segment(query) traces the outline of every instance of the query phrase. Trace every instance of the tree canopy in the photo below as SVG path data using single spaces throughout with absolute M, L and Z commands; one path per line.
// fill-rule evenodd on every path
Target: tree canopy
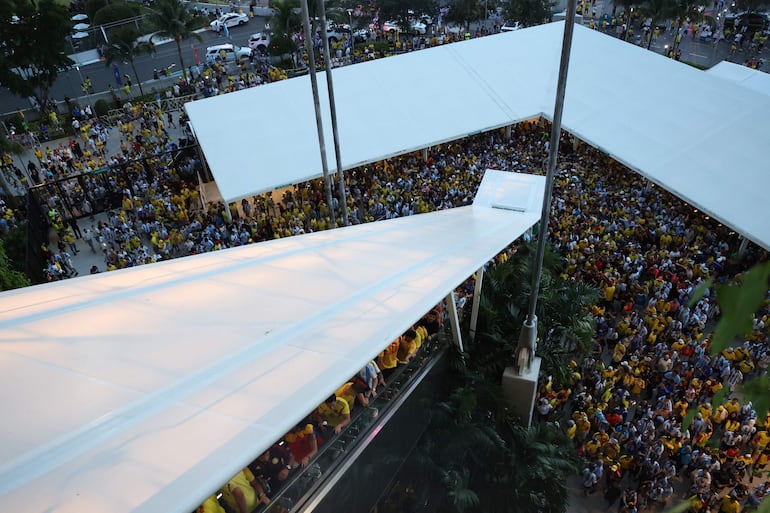
M 464 25 L 467 30 L 471 22 L 477 20 L 483 16 L 483 9 L 478 0 L 452 0 L 449 6 L 449 10 L 445 17 L 446 21 Z
M 387 21 L 395 21 L 404 27 L 408 26 L 407 21 L 412 14 L 430 14 L 437 10 L 434 0 L 415 0 L 408 2 L 401 0 L 377 0 L 376 4 L 379 10 L 379 19 L 380 23 Z
M 14 269 L 14 263 L 9 258 L 6 253 L 4 241 L 0 239 L 0 291 L 12 290 L 13 289 L 25 287 L 31 285 L 30 281 L 26 275 L 18 270 Z
M 187 7 L 187 3 L 180 0 L 158 0 L 154 7 L 148 15 L 148 21 L 157 29 L 159 37 L 165 37 L 173 39 L 176 44 L 181 69 L 184 77 L 187 78 L 187 74 L 183 59 L 181 47 L 181 42 L 186 39 L 193 38 L 199 41 L 203 39 L 198 34 L 194 32 L 195 28 L 194 24 L 195 22 L 193 14 Z
M 110 43 L 105 49 L 105 64 L 109 66 L 115 61 L 121 61 L 129 63 L 133 71 L 135 78 L 140 90 L 140 94 L 144 97 L 144 92 L 142 88 L 142 82 L 139 76 L 134 62 L 137 57 L 144 54 L 152 54 L 155 50 L 155 46 L 151 41 L 145 42 L 136 42 L 139 35 L 137 30 L 130 26 L 126 26 L 115 30 L 112 34 Z
M 525 27 L 538 25 L 548 21 L 551 15 L 551 10 L 554 3 L 549 0 L 509 0 L 505 3 L 504 10 L 504 15 L 507 20 L 512 22 L 517 21 Z
M 101 8 L 97 11 L 92 19 L 94 26 L 103 25 L 110 23 L 135 17 L 141 12 L 137 4 L 121 3 L 115 2 Z
M 36 3 L 29 0 L 3 0 L 0 4 L 0 49 L 0 84 L 8 88 L 12 93 L 24 97 L 35 97 L 43 109 L 48 98 L 48 91 L 55 81 L 60 71 L 69 68 L 73 63 L 67 55 L 67 47 L 66 38 L 69 33 L 70 20 L 68 10 L 53 0 L 40 0 Z M 12 16 L 18 16 L 17 22 Z

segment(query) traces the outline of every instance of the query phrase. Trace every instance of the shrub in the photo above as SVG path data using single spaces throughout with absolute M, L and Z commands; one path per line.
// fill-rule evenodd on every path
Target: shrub
M 297 50 L 296 43 L 288 35 L 282 34 L 277 35 L 272 35 L 268 51 L 271 56 L 280 56 L 292 53 Z
M 103 99 L 100 99 L 95 102 L 94 107 L 95 114 L 100 117 L 105 116 L 109 113 L 110 106 L 107 100 Z
M 93 18 L 93 25 L 95 26 L 132 18 L 138 15 L 140 10 L 137 5 L 122 3 L 113 3 L 102 8 L 97 11 Z

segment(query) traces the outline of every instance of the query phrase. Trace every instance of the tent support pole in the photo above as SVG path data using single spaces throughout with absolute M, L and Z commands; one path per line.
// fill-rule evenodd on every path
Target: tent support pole
M 465 352 L 464 351 L 460 329 L 459 319 L 456 306 L 454 290 L 445 298 L 445 299 L 453 340 L 454 343 L 461 352 Z
M 338 181 L 338 192 L 340 199 L 340 203 L 343 226 L 349 226 L 347 203 L 345 179 L 342 168 L 338 129 L 337 115 L 332 75 L 328 37 L 323 37 L 324 62 L 327 81 L 327 87 L 329 100 L 336 165 L 336 170 Z M 325 5 L 323 0 L 318 1 L 318 14 L 321 26 L 326 27 Z M 352 27 L 351 30 L 351 39 L 352 37 Z
M 537 320 L 536 311 L 545 250 L 547 241 L 556 164 L 560 141 L 562 117 L 571 49 L 575 22 L 576 2 L 569 1 L 567 5 L 567 13 L 564 28 L 553 118 L 550 136 L 549 158 L 547 163 L 545 194 L 539 224 L 538 241 L 534 264 L 527 316 L 523 324 L 517 345 L 514 363 L 514 372 L 520 376 L 529 372 L 535 359 L 537 332 Z
M 314 105 L 317 131 L 327 200 L 327 207 L 329 210 L 332 228 L 336 227 L 336 219 L 332 200 L 331 185 L 331 180 L 329 175 L 322 121 L 321 114 L 314 51 L 312 41 L 313 37 L 311 32 L 307 0 L 300 0 L 303 25 L 305 36 L 305 49 L 308 54 L 309 68 Z
M 747 249 L 749 241 L 749 239 L 745 237 L 742 237 L 741 243 L 739 247 L 738 252 L 739 257 L 743 257 Z
M 484 273 L 484 267 L 482 266 L 477 270 L 471 314 L 469 333 L 471 342 L 475 341 L 477 323 L 479 306 Z

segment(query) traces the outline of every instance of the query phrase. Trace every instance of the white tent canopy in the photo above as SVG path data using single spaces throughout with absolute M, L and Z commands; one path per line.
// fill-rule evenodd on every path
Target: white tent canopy
M 473 206 L 298 236 L 119 271 L 21 289 L 0 294 L 0 398 L 4 414 L 0 434 L 0 511 L 64 513 L 188 512 L 268 447 L 448 293 L 538 220 L 544 189 L 543 177 L 488 171 Z
M 770 189 L 766 150 L 770 145 L 770 131 L 766 130 L 770 97 L 582 26 L 576 25 L 562 127 L 764 247 L 770 250 L 770 224 L 766 220 L 766 191 Z M 333 70 L 343 169 L 540 116 L 549 117 L 553 112 L 563 21 L 476 39 Z M 302 77 L 189 103 L 185 105 L 195 132 L 224 199 L 232 201 L 322 175 L 309 77 Z M 318 74 L 330 172 L 336 170 L 324 74 Z
M 726 61 L 722 61 L 705 72 L 713 76 L 719 77 L 757 92 L 770 96 L 770 74 L 731 62 Z

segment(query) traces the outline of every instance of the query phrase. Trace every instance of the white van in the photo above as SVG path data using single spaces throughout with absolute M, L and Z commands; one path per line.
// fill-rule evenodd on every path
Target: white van
M 208 64 L 213 64 L 218 60 L 222 62 L 239 62 L 244 59 L 248 59 L 251 54 L 251 49 L 239 47 L 239 46 L 228 43 L 209 47 L 206 50 L 206 55 L 205 59 Z

